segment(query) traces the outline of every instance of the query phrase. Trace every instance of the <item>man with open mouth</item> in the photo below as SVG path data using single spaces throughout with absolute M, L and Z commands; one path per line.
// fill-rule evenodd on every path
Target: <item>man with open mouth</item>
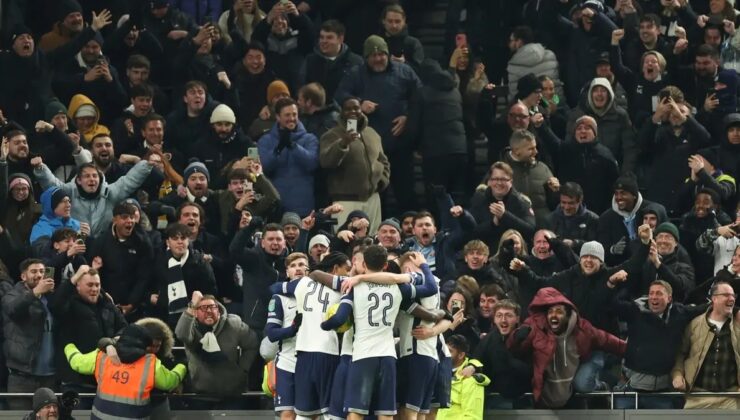
M 547 287 L 540 290 L 529 306 L 530 315 L 524 322 L 507 340 L 507 344 L 512 351 L 526 353 L 531 351 L 533 367 L 532 389 L 536 407 L 561 408 L 570 402 L 574 392 L 589 392 L 594 390 L 591 384 L 603 367 L 603 356 L 598 361 L 591 357 L 594 352 L 601 350 L 621 356 L 626 351 L 626 342 L 604 331 L 594 327 L 590 322 L 580 317 L 577 308 L 556 289 Z

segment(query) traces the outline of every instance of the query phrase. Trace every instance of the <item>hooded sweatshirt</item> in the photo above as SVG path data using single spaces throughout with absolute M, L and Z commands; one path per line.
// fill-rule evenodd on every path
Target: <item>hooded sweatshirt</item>
M 640 210 L 643 202 L 642 194 L 638 192 L 637 199 L 634 206 L 632 210 L 628 212 L 619 209 L 619 208 L 615 198 L 612 198 L 612 208 L 616 213 L 622 217 L 624 225 L 627 231 L 630 240 L 635 240 L 637 233 L 637 225 L 642 223 L 641 221 L 635 222 L 636 216 Z
M 43 192 L 40 199 L 43 213 L 39 220 L 33 227 L 31 231 L 30 242 L 32 243 L 39 238 L 45 236 L 51 237 L 55 230 L 66 227 L 76 231 L 80 231 L 80 223 L 77 219 L 71 218 L 63 218 L 56 215 L 51 202 L 52 196 L 60 187 L 53 186 Z
M 565 405 L 573 393 L 572 382 L 580 364 L 579 356 L 576 341 L 572 334 L 577 324 L 578 316 L 577 312 L 572 312 L 568 320 L 568 324 L 566 330 L 562 333 L 555 336 L 556 342 L 555 353 L 551 363 L 547 366 L 545 373 L 545 380 L 542 392 L 542 402 L 548 407 L 561 407 Z
M 103 134 L 110 135 L 110 130 L 105 126 L 99 123 L 101 114 L 100 110 L 92 100 L 83 94 L 75 94 L 71 100 L 68 109 L 68 116 L 73 122 L 76 113 L 82 105 L 90 105 L 94 107 L 96 111 L 96 116 L 93 124 L 89 130 L 80 133 L 81 137 L 86 145 L 90 143 L 93 137 L 99 134 Z

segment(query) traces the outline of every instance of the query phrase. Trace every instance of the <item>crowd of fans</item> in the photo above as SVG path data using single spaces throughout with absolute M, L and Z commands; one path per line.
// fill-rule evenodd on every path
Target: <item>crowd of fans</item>
M 640 407 L 738 407 L 735 397 L 691 397 L 691 391 L 736 391 L 740 385 L 740 316 L 734 305 L 740 282 L 740 114 L 738 108 L 740 53 L 739 11 L 733 0 L 452 0 L 448 5 L 443 62 L 427 58 L 420 40 L 409 34 L 407 20 L 435 1 L 113 0 L 1 1 L 0 127 L 0 285 L 3 345 L 0 389 L 28 393 L 40 388 L 93 393 L 96 382 L 71 370 L 63 349 L 72 342 L 80 352 L 107 349 L 126 324 L 142 324 L 156 345 L 151 350 L 169 367 L 183 356 L 171 353 L 176 341 L 185 344 L 189 376 L 184 389 L 210 396 L 189 402 L 192 408 L 240 407 L 239 393 L 259 388 L 265 361 L 258 356 L 259 340 L 281 341 L 289 337 L 269 334 L 276 284 L 319 270 L 351 276 L 363 273 L 362 252 L 375 243 L 388 252 L 388 271 L 400 272 L 412 251 L 420 253 L 439 282 L 440 305 L 449 318 L 414 331 L 414 339 L 445 336 L 452 354 L 440 355 L 439 370 L 454 384 L 449 419 L 463 410 L 456 399 L 485 385 L 487 408 L 576 406 L 573 393 L 612 389 L 644 392 Z M 476 171 L 476 144 L 487 146 L 486 174 Z M 9 399 L 9 408 L 32 408 L 29 399 Z M 338 272 L 336 253 L 342 253 L 353 268 Z M 687 397 L 649 396 L 649 392 L 686 391 Z M 416 190 L 414 166 L 420 161 L 423 191 Z M 289 268 L 302 252 L 307 269 Z M 167 397 L 159 396 L 154 405 L 167 406 Z

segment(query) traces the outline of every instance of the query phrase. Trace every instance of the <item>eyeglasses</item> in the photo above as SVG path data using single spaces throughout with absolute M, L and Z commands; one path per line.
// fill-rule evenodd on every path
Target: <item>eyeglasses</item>
M 210 305 L 202 305 L 196 308 L 199 310 L 204 312 L 211 311 L 217 311 L 218 309 L 218 305 L 214 304 Z
M 489 181 L 496 182 L 508 182 L 512 180 L 510 178 L 498 177 L 493 177 L 489 179 L 491 180 Z
M 727 298 L 732 298 L 736 299 L 737 298 L 737 294 L 731 293 L 715 293 L 711 296 L 721 296 Z

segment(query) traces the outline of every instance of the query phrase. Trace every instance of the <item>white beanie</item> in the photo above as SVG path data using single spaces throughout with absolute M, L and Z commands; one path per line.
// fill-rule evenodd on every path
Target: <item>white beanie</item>
M 88 117 L 93 117 L 93 118 L 97 117 L 97 110 L 94 105 L 88 104 L 82 104 L 77 110 L 74 115 L 75 118 Z
M 232 109 L 228 106 L 224 104 L 219 104 L 213 111 L 210 118 L 210 123 L 212 124 L 218 122 L 228 122 L 234 124 L 236 123 L 236 118 L 234 113 Z

